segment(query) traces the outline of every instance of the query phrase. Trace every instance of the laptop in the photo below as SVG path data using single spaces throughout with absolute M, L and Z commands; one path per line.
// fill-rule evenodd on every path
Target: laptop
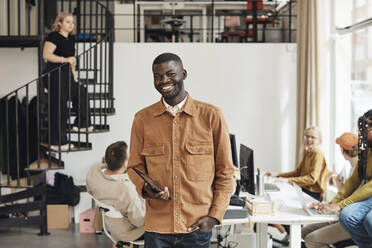
M 309 208 L 307 205 L 304 194 L 301 187 L 295 183 L 293 183 L 293 185 L 296 191 L 296 193 L 301 202 L 303 210 L 310 216 L 320 216 L 318 215 L 325 216 L 333 216 L 331 217 L 338 216 L 338 214 L 336 213 L 325 213 L 321 212 L 314 208 Z
M 280 191 L 280 189 L 276 184 L 270 183 L 264 183 L 264 191 L 267 192 L 276 192 Z

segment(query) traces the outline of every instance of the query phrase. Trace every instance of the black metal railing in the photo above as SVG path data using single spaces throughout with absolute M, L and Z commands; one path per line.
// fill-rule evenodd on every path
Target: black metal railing
M 59 1 L 57 6 L 60 11 L 71 11 L 79 4 L 84 13 L 79 13 L 80 19 L 78 26 L 83 25 L 87 28 L 76 34 L 77 67 L 73 68 L 67 63 L 59 65 L 49 71 L 43 66 L 41 75 L 37 78 L 4 96 L 1 100 L 1 117 L 2 121 L 0 125 L 1 145 L 1 151 L 0 161 L 3 166 L 3 173 L 7 174 L 5 182 L 1 182 L 1 186 L 10 186 L 19 187 L 23 186 L 22 178 L 26 177 L 27 186 L 31 185 L 30 175 L 36 170 L 52 169 L 56 166 L 63 167 L 62 152 L 67 151 L 76 151 L 90 149 L 89 137 L 90 133 L 108 129 L 107 116 L 114 113 L 113 84 L 113 16 L 101 1 L 73 1 Z M 80 117 L 75 124 L 78 128 L 73 128 L 72 118 L 83 114 L 91 120 L 91 124 L 87 121 L 83 122 Z M 63 132 L 67 132 L 67 140 L 68 148 L 62 149 Z M 74 82 L 72 76 L 72 70 L 76 70 L 78 83 Z M 52 142 L 52 138 L 57 139 L 57 144 Z M 41 28 L 43 38 L 46 36 Z M 94 130 L 89 130 L 91 125 Z M 83 110 L 82 105 L 87 106 Z M 63 131 L 63 125 L 67 127 Z M 65 92 L 61 91 L 64 86 Z M 66 101 L 61 100 L 64 96 Z M 67 92 L 67 96 L 62 95 Z M 66 118 L 67 123 L 63 123 Z
M 2 18 L 2 31 L 0 35 L 5 36 L 29 36 L 38 34 L 37 26 L 37 22 L 31 22 L 31 15 L 36 14 L 37 9 L 36 8 L 36 2 L 28 0 L 7 0 L 2 2 L 5 5 L 1 12 Z
M 171 2 L 131 0 L 127 1 L 121 1 L 125 4 L 127 9 L 132 5 L 133 13 L 120 13 L 120 11 L 115 11 L 115 18 L 127 21 L 118 22 L 115 29 L 117 41 L 122 41 L 121 38 L 127 42 L 274 42 L 278 43 L 289 42 L 296 42 L 296 0 L 263 1 L 263 9 L 258 4 L 259 0 L 237 1 L 220 1 L 216 0 L 202 1 L 182 1 L 176 0 Z M 232 17 L 238 17 L 237 22 L 227 24 Z M 252 6 L 248 7 L 248 2 L 252 2 Z

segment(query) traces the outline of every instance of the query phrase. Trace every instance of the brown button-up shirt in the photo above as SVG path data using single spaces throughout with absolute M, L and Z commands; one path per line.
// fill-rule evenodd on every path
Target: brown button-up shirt
M 174 116 L 167 112 L 164 104 L 160 101 L 138 112 L 134 119 L 131 134 L 129 167 L 142 164 L 146 166 L 148 175 L 163 187 L 168 186 L 172 200 L 146 199 L 146 208 L 145 227 L 146 231 L 162 233 L 188 233 L 187 229 L 199 218 L 203 216 L 212 216 L 221 222 L 228 205 L 230 197 L 233 191 L 233 168 L 228 129 L 221 111 L 212 105 L 197 101 L 188 96 L 186 103 L 178 113 Z M 141 195 L 144 183 L 142 179 L 129 168 L 128 173 L 132 182 L 137 186 L 137 190 Z M 144 166 L 137 166 L 140 170 L 145 171 Z

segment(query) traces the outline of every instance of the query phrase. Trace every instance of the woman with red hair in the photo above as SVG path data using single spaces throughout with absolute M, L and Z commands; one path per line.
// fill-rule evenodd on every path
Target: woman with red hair
M 48 86 L 48 77 L 44 77 L 44 87 L 48 89 L 48 93 L 51 97 L 51 111 L 50 115 L 51 129 L 51 149 L 57 151 L 66 151 L 70 148 L 67 139 L 67 103 L 69 96 L 69 89 L 71 89 L 71 98 L 74 111 L 77 115 L 74 122 L 73 130 L 83 132 L 94 130 L 90 125 L 89 106 L 87 106 L 87 90 L 78 80 L 76 73 L 75 41 L 74 34 L 76 33 L 75 28 L 76 24 L 74 18 L 71 13 L 60 13 L 56 18 L 52 27 L 52 31 L 45 40 L 43 52 L 43 58 L 46 63 L 46 68 L 45 73 L 50 72 L 50 85 Z M 80 100 L 79 98 L 80 91 Z

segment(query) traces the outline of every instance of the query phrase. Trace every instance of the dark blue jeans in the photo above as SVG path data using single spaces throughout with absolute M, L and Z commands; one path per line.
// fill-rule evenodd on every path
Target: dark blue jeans
M 145 232 L 145 248 L 210 248 L 210 240 L 213 232 L 205 232 L 198 230 L 191 233 L 181 234 L 163 234 L 151 232 Z

